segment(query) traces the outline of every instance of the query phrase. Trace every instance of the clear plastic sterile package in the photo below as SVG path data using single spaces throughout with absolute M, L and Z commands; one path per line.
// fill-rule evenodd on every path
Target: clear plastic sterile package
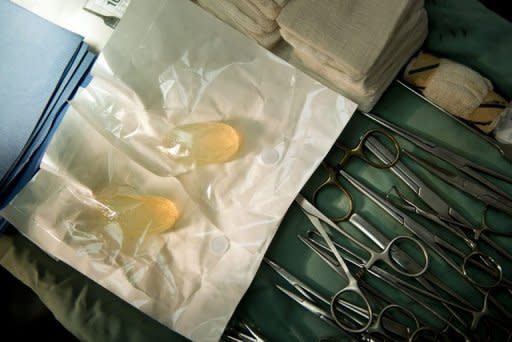
M 241 298 L 249 286 L 286 210 L 334 143 L 355 110 L 355 104 L 317 82 L 190 2 L 181 0 L 133 0 L 123 19 L 94 66 L 92 81 L 76 95 L 44 159 L 39 173 L 1 214 L 43 249 L 74 267 L 147 314 L 192 340 L 207 341 L 218 340 Z

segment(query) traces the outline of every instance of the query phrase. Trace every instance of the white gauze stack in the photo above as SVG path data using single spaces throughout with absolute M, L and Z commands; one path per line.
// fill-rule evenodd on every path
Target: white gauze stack
M 277 19 L 281 34 L 294 48 L 294 55 L 306 70 L 321 81 L 358 103 L 361 110 L 367 111 L 372 108 L 403 66 L 424 41 L 428 32 L 427 17 L 422 0 L 391 0 L 385 1 L 363 0 L 354 1 L 348 0 L 290 0 L 280 13 Z
M 270 48 L 276 44 L 281 38 L 276 19 L 287 0 L 198 0 L 197 3 L 231 26 L 256 40 L 259 44 L 266 48 Z

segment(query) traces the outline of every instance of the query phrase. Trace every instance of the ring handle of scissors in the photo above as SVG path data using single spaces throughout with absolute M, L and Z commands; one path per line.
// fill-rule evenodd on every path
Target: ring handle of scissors
M 462 268 L 462 272 L 466 279 L 473 284 L 483 289 L 491 289 L 496 287 L 502 282 L 503 278 L 503 271 L 501 265 L 496 262 L 492 257 L 487 255 L 480 251 L 473 251 L 464 257 Z M 485 263 L 484 267 L 491 268 L 497 270 L 497 276 L 496 281 L 490 284 L 486 284 L 474 279 L 473 278 L 468 271 L 468 263 L 473 262 L 474 257 L 478 257 Z
M 412 237 L 404 235 L 402 235 L 394 238 L 390 241 L 384 250 L 380 254 L 384 256 L 383 259 L 393 270 L 400 274 L 404 276 L 413 278 L 418 277 L 422 275 L 427 271 L 429 264 L 429 257 L 428 253 L 426 249 L 420 241 Z M 415 272 L 411 272 L 406 270 L 395 261 L 392 254 L 394 250 L 401 250 L 397 244 L 398 242 L 405 240 L 411 242 L 418 247 L 422 254 L 425 262 L 419 271 Z
M 479 239 L 481 234 L 482 234 L 486 231 L 488 231 L 494 234 L 505 237 L 512 237 L 512 232 L 504 232 L 498 231 L 490 227 L 487 223 L 487 213 L 489 209 L 489 205 L 486 205 L 483 214 L 482 213 L 481 228 L 478 230 L 474 230 L 475 236 L 475 240 Z
M 359 288 L 355 282 L 354 284 L 350 284 L 338 292 L 333 296 L 331 301 L 330 306 L 331 315 L 334 320 L 338 326 L 347 331 L 353 333 L 361 333 L 365 331 L 369 328 L 372 323 L 373 319 L 373 312 L 370 304 L 368 299 L 362 292 Z M 338 309 L 339 305 L 339 302 L 345 302 L 345 300 L 342 296 L 348 293 L 352 293 L 363 300 L 365 308 L 365 314 L 367 321 L 363 323 L 360 327 L 355 328 L 343 322 L 340 316 L 340 312 L 344 312 Z
M 381 169 L 389 168 L 395 165 L 398 161 L 400 157 L 400 146 L 398 142 L 395 137 L 384 130 L 379 128 L 375 128 L 367 131 L 361 138 L 359 143 L 353 149 L 349 149 L 337 142 L 336 141 L 335 146 L 343 150 L 345 154 L 342 159 L 338 165 L 338 167 L 343 167 L 346 162 L 353 156 L 356 156 L 363 160 L 363 161 L 376 168 Z M 380 162 L 375 161 L 367 157 L 365 153 L 365 142 L 372 136 L 377 139 L 376 135 L 381 135 L 391 142 L 394 148 L 395 153 L 394 157 L 391 161 L 387 162 L 386 161 Z
M 313 193 L 312 198 L 313 205 L 318 208 L 318 197 L 321 192 L 327 187 L 333 187 L 335 188 L 346 196 L 348 203 L 348 208 L 345 214 L 341 216 L 335 217 L 329 217 L 330 220 L 336 223 L 342 222 L 349 218 L 353 211 L 353 201 L 352 197 L 348 191 L 340 184 L 336 177 L 336 172 L 323 161 L 321 164 L 326 170 L 328 173 L 327 179 L 316 188 Z
M 382 309 L 379 314 L 376 321 L 376 325 L 383 334 L 390 337 L 394 334 L 388 329 L 386 329 L 384 323 L 383 325 L 383 320 L 386 314 L 387 313 L 393 310 L 401 311 L 404 316 L 407 316 L 413 320 L 415 326 L 413 332 L 414 332 L 421 328 L 419 322 L 415 314 L 401 305 L 395 304 L 389 304 Z M 411 336 L 411 334 L 408 335 Z

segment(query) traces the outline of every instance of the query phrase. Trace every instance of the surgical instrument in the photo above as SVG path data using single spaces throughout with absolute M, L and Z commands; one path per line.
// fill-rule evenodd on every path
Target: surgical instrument
M 512 261 L 512 256 L 502 247 L 485 234 L 485 232 L 494 233 L 501 236 L 512 236 L 512 232 L 500 232 L 490 228 L 487 224 L 486 217 L 487 207 L 482 216 L 481 226 L 477 228 L 470 223 L 467 219 L 431 189 L 413 172 L 401 161 L 399 160 L 389 169 L 399 178 L 426 204 L 438 214 L 436 215 L 420 208 L 400 194 L 397 189 L 398 196 L 408 205 L 401 205 L 401 208 L 414 212 L 433 221 L 446 228 L 463 240 L 465 244 L 473 250 L 477 247 L 474 242 L 468 239 L 466 235 L 462 230 L 470 231 L 473 235 L 472 237 L 475 241 L 482 240 L 508 259 Z M 393 154 L 382 144 L 371 136 L 365 143 L 367 148 L 383 162 L 388 162 L 394 159 Z
M 376 122 L 411 142 L 422 149 L 454 166 L 459 171 L 471 178 L 466 178 L 453 174 L 437 167 L 431 167 L 436 169 L 436 175 L 440 176 L 445 181 L 478 198 L 488 205 L 493 206 L 512 214 L 512 196 L 508 194 L 495 184 L 488 180 L 476 171 L 479 171 L 511 184 L 512 184 L 512 177 L 507 176 L 486 167 L 477 164 L 458 154 L 407 131 L 380 117 L 370 113 L 363 113 L 363 115 L 375 122 Z M 406 153 L 416 159 L 419 159 L 410 153 Z
M 336 147 L 344 152 L 341 160 L 336 165 L 332 166 L 328 165 L 325 161 L 321 163 L 328 173 L 327 178 L 313 191 L 312 201 L 314 205 L 318 205 L 318 195 L 327 187 L 335 187 L 347 197 L 348 201 L 348 208 L 346 214 L 340 217 L 333 217 L 330 219 L 337 223 L 348 218 L 352 212 L 352 199 L 350 195 L 336 179 L 336 173 L 337 169 L 341 168 L 353 157 L 357 157 L 372 166 L 378 168 L 388 168 L 398 161 L 400 154 L 400 148 L 396 139 L 385 131 L 380 129 L 373 129 L 366 132 L 361 138 L 359 143 L 355 147 L 350 148 L 338 143 L 334 143 Z M 367 156 L 364 151 L 365 141 L 371 137 L 375 138 L 380 135 L 388 140 L 394 147 L 396 154 L 390 162 L 386 163 L 382 163 L 372 159 Z
M 471 125 L 468 124 L 461 119 L 449 113 L 441 107 L 423 95 L 415 89 L 401 80 L 397 79 L 395 81 L 402 86 L 424 100 L 439 110 L 446 114 L 459 123 L 471 131 L 497 149 L 504 158 L 512 163 L 512 144 L 508 144 L 502 143 L 495 139 L 490 136 L 483 133 L 479 130 Z
M 422 240 L 428 246 L 433 250 L 451 267 L 457 272 L 474 285 L 477 290 L 484 296 L 484 301 L 481 307 L 480 311 L 473 310 L 469 310 L 473 317 L 473 321 L 472 326 L 475 326 L 482 317 L 490 314 L 487 303 L 489 297 L 488 293 L 492 289 L 500 286 L 504 286 L 510 289 L 510 286 L 508 282 L 503 281 L 503 273 L 500 265 L 499 265 L 491 258 L 487 259 L 494 266 L 497 271 L 496 277 L 491 284 L 486 283 L 482 283 L 478 280 L 473 278 L 467 271 L 468 267 L 473 259 L 482 257 L 482 252 L 471 252 L 468 254 L 463 253 L 455 247 L 447 243 L 408 216 L 400 210 L 355 179 L 343 170 L 339 170 L 340 174 L 350 183 L 385 211 L 405 228 Z M 451 257 L 446 254 L 445 249 L 454 253 L 458 253 L 463 259 L 463 263 L 460 267 Z M 494 320 L 498 320 L 501 318 L 493 315 Z M 500 306 L 496 301 L 492 301 L 496 306 Z M 499 309 L 504 313 L 508 316 L 507 311 Z
M 323 222 L 343 236 L 346 240 L 351 242 L 369 255 L 368 259 L 364 261 L 363 266 L 367 269 L 371 268 L 377 261 L 382 261 L 390 267 L 396 272 L 404 276 L 413 278 L 418 277 L 425 273 L 428 269 L 429 259 L 428 253 L 420 241 L 413 237 L 406 235 L 401 235 L 389 240 L 381 234 L 374 234 L 374 231 L 366 230 L 366 225 L 356 223 L 361 221 L 357 214 L 352 214 L 349 220 L 358 230 L 368 237 L 382 249 L 383 251 L 377 252 L 359 241 L 335 224 L 321 213 L 309 202 L 300 194 L 296 197 L 296 201 L 300 206 L 316 227 L 317 222 L 312 220 L 311 215 L 319 219 L 323 219 Z M 407 269 L 405 264 L 398 264 L 391 256 L 391 251 L 399 249 L 398 244 L 404 241 L 408 241 L 414 245 L 416 252 L 422 256 L 424 262 L 416 270 Z
M 273 261 L 266 258 L 264 260 L 269 266 L 295 289 L 300 295 L 294 293 L 279 285 L 275 285 L 279 290 L 308 310 L 333 327 L 339 329 L 350 336 L 355 337 L 353 333 L 348 332 L 341 327 L 337 325 L 331 314 L 326 310 L 321 308 L 320 305 L 324 306 L 329 305 L 329 301 L 317 292 Z M 362 339 L 366 341 L 374 341 L 375 339 L 371 337 L 376 334 L 387 335 L 388 334 L 405 339 L 412 333 L 409 328 L 395 321 L 388 317 L 387 313 L 392 310 L 397 309 L 398 305 L 386 305 L 379 313 L 371 325 L 362 335 Z M 360 318 L 368 319 L 366 310 L 343 300 L 339 300 L 339 309 L 343 308 L 352 319 L 357 320 Z M 419 329 L 419 324 L 415 316 L 407 309 L 400 307 L 400 310 L 408 316 L 413 318 L 415 325 L 412 330 Z
M 231 341 L 240 342 L 265 342 L 266 340 L 252 329 L 247 323 L 241 322 L 238 327 L 229 329 L 229 333 L 224 336 L 227 340 Z
M 376 269 L 367 270 L 371 274 L 382 280 L 389 285 L 396 288 L 399 292 L 415 302 L 428 311 L 435 317 L 457 332 L 460 335 L 465 336 L 464 332 L 453 324 L 439 313 L 421 300 L 418 296 L 419 293 L 412 292 L 403 286 L 403 283 L 398 280 L 385 271 L 377 268 Z M 333 257 L 333 253 L 331 249 L 323 243 L 314 238 L 315 232 L 309 232 L 308 237 L 299 236 L 299 239 L 303 242 L 313 251 L 319 256 L 336 272 L 341 275 L 337 262 Z M 346 248 L 335 242 L 334 244 L 337 249 L 343 253 L 343 258 L 348 262 L 360 268 L 356 275 L 356 276 L 360 278 L 364 272 L 364 268 L 361 268 L 361 259 Z M 370 291 L 370 286 L 365 282 L 361 282 L 361 287 L 368 292 Z M 406 308 L 400 305 L 396 305 L 403 312 L 409 312 Z M 410 313 L 409 317 L 416 317 L 414 314 Z
M 330 249 L 331 249 L 338 264 L 337 265 L 338 271 L 347 280 L 348 284 L 335 294 L 332 298 L 330 306 L 331 315 L 335 322 L 341 327 L 349 332 L 358 333 L 365 331 L 371 324 L 373 315 L 372 309 L 367 296 L 363 293 L 359 287 L 357 278 L 353 276 L 345 262 L 336 249 L 331 239 L 322 224 L 322 221 L 331 226 L 338 227 L 320 212 L 303 197 L 299 194 L 295 200 L 301 207 L 303 211 L 315 228 L 325 241 Z M 358 326 L 350 325 L 338 316 L 337 309 L 337 302 L 348 293 L 354 295 L 362 300 L 365 306 L 367 314 L 367 321 Z

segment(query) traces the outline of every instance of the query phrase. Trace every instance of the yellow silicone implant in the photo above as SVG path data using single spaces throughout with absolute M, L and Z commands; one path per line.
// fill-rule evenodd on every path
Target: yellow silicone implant
M 205 123 L 198 123 L 185 125 L 174 128 L 171 132 L 167 151 L 179 158 L 185 158 L 200 165 L 223 163 L 233 158 L 240 148 L 240 137 L 237 131 L 231 126 L 227 124 L 219 122 L 207 122 Z
M 179 212 L 174 202 L 166 198 L 157 196 L 138 195 L 117 194 L 107 197 L 98 197 L 97 200 L 103 205 L 102 213 L 109 222 L 118 224 L 127 238 L 137 238 L 143 234 L 154 234 L 161 233 L 172 228 L 175 224 L 179 217 Z

